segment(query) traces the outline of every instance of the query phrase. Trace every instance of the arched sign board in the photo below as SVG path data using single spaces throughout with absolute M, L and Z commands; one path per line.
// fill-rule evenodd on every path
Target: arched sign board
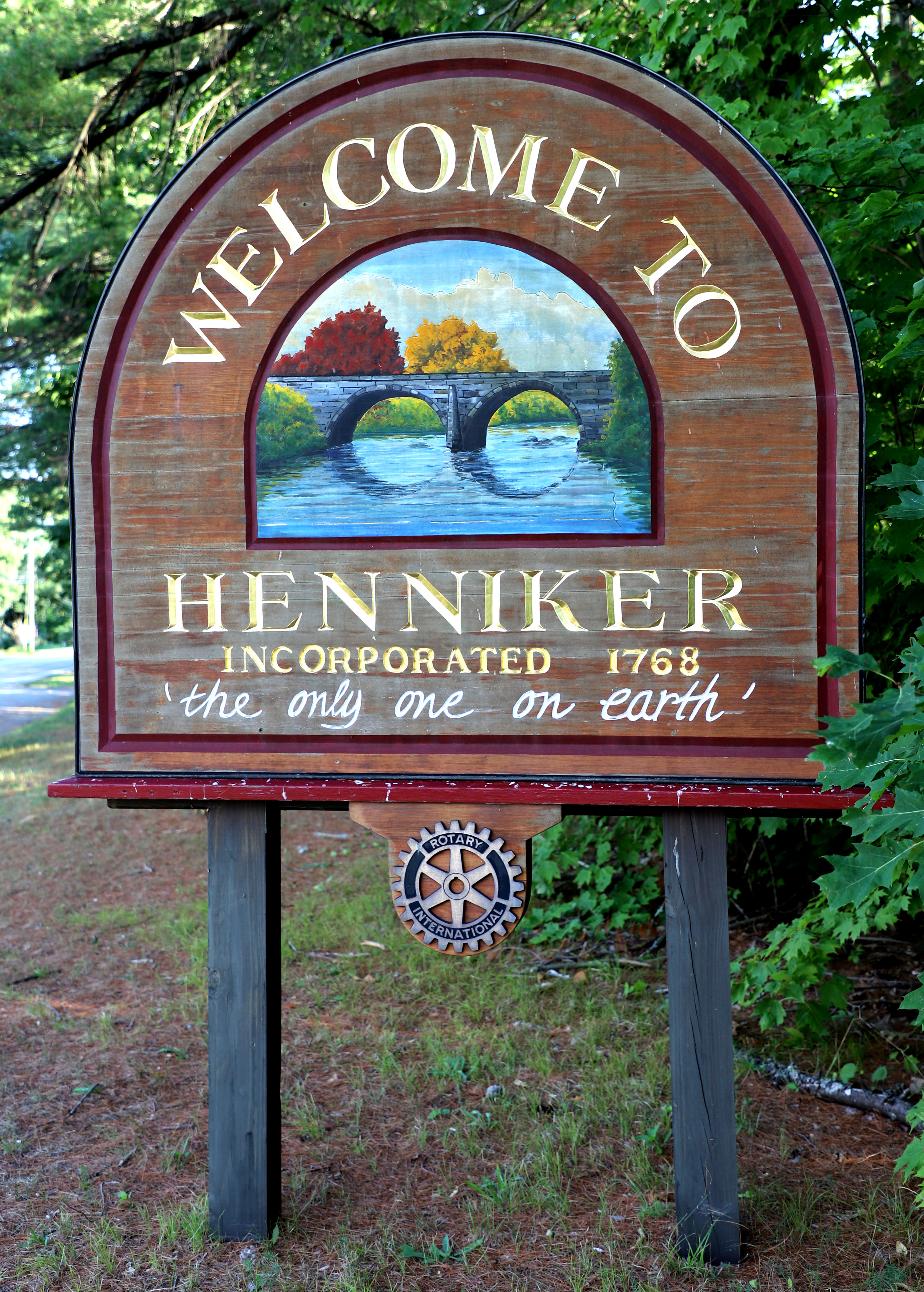
M 785 185 L 733 129 L 675 86 L 623 60 L 564 42 L 505 36 L 459 36 L 404 42 L 333 63 L 281 87 L 230 124 L 180 173 L 144 219 L 109 284 L 89 339 L 75 406 L 72 457 L 79 682 L 78 775 L 51 792 L 142 801 L 352 802 L 355 816 L 391 837 L 395 904 L 413 933 L 448 950 L 479 950 L 520 916 L 527 889 L 519 854 L 564 804 L 822 808 L 807 760 L 820 719 L 851 700 L 850 683 L 817 676 L 812 663 L 831 643 L 858 649 L 859 373 L 845 304 L 819 238 Z M 718 1161 L 712 1129 L 686 1143 L 693 1242 L 724 1217 L 719 1253 L 736 1245 L 732 1117 Z M 692 1057 L 709 1076 L 704 1127 L 730 1123 L 730 1032 Z M 719 1001 L 728 989 L 720 957 L 705 965 L 672 963 L 671 1010 L 682 1010 L 682 975 L 712 973 Z M 243 918 L 226 891 L 213 890 L 213 957 L 235 952 L 222 920 Z M 213 1133 L 254 1119 L 212 1084 Z M 221 1232 L 246 1232 L 253 1196 L 235 1218 L 226 1197 Z M 218 823 L 211 846 L 241 860 L 247 849 Z M 674 821 L 674 870 L 699 845 Z M 675 1050 L 675 1127 L 692 1124 L 676 1090 L 685 1054 Z M 701 1204 L 703 1163 L 712 1182 L 708 1215 Z
M 144 219 L 109 285 L 88 345 L 74 418 L 73 473 L 80 681 L 79 772 L 104 777 L 497 778 L 496 801 L 512 780 L 581 781 L 610 782 L 805 783 L 819 716 L 838 711 L 840 682 L 818 678 L 811 663 L 831 643 L 857 648 L 858 375 L 844 303 L 818 237 L 779 178 L 728 126 L 678 89 L 632 65 L 576 46 L 523 38 L 457 37 L 377 49 L 290 82 L 238 118 L 189 163 Z M 491 333 L 511 370 L 478 372 L 478 354 L 437 352 L 434 371 L 281 378 L 314 405 L 321 448 L 262 462 L 256 427 L 265 381 L 324 319 L 369 303 L 382 313 L 402 355 L 419 324 L 455 317 Z M 437 434 L 353 435 L 368 402 L 394 394 L 434 411 Z M 560 397 L 566 431 L 497 429 L 499 403 L 525 390 Z M 634 384 L 622 403 L 641 426 L 623 456 L 607 361 L 614 344 Z

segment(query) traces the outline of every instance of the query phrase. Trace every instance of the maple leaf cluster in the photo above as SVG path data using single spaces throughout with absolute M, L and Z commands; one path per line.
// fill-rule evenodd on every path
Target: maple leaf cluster
M 309 333 L 301 351 L 280 356 L 271 370 L 273 376 L 309 376 L 375 374 L 397 374 L 404 371 L 405 363 L 399 347 L 399 335 L 396 329 L 389 327 L 381 310 L 368 301 L 363 307 L 342 311 L 318 323 Z

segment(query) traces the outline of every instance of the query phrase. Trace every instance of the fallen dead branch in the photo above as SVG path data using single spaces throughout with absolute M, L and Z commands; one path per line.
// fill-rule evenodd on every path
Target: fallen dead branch
M 7 981 L 4 985 L 10 987 L 36 981 L 59 974 L 62 972 L 58 969 L 51 969 L 37 971 L 24 976 Z
M 64 1117 L 68 1118 L 73 1115 L 92 1094 L 101 1088 L 99 1082 L 95 1082 L 82 1093 L 80 1098 L 67 1112 Z
M 790 1085 L 824 1100 L 844 1105 L 883 1116 L 908 1128 L 908 1114 L 913 1105 L 900 1097 L 886 1093 L 879 1093 L 830 1078 L 803 1072 L 791 1064 L 784 1064 L 769 1058 L 762 1058 L 740 1050 L 736 1056 L 769 1080 L 778 1088 Z

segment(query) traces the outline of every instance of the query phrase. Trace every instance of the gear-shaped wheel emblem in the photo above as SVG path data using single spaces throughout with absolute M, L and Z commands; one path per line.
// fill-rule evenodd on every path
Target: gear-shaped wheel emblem
M 444 952 L 463 954 L 486 950 L 504 938 L 516 924 L 525 909 L 526 889 L 523 867 L 515 862 L 515 852 L 504 849 L 504 841 L 470 820 L 464 827 L 455 819 L 446 827 L 440 820 L 431 829 L 421 828 L 418 838 L 408 838 L 406 852 L 399 853 L 399 863 L 391 868 L 393 899 L 398 916 L 414 936 Z

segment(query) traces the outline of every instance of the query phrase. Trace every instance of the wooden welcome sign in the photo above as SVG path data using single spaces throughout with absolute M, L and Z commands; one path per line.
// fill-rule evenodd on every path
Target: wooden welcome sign
M 353 803 L 356 817 L 391 839 L 394 904 L 412 933 L 448 952 L 491 947 L 520 918 L 528 887 L 528 838 L 557 819 L 562 805 L 821 808 L 807 760 L 821 716 L 839 711 L 852 683 L 817 677 L 812 662 L 832 643 L 858 648 L 859 378 L 848 315 L 825 251 L 791 193 L 746 142 L 698 101 L 644 69 L 580 46 L 525 37 L 453 36 L 388 45 L 316 70 L 264 98 L 207 144 L 153 206 L 121 259 L 94 321 L 75 403 L 72 461 L 79 686 L 78 775 L 52 791 L 136 802 Z
M 124 255 L 97 315 L 81 378 L 72 446 L 80 680 L 80 768 L 84 774 L 502 778 L 552 778 L 805 781 L 818 715 L 838 710 L 837 681 L 817 678 L 811 663 L 832 642 L 856 648 L 858 383 L 845 308 L 822 248 L 788 190 L 746 144 L 697 102 L 643 70 L 574 46 L 475 36 L 404 44 L 321 69 L 262 100 L 205 148 L 158 200 Z M 330 375 L 296 375 L 305 337 L 329 318 L 371 305 L 399 341 L 355 370 L 349 361 L 364 339 L 347 331 Z M 267 387 L 307 399 L 318 430 L 289 457 L 258 436 Z M 432 367 L 407 360 L 408 340 L 451 317 L 495 337 L 480 371 L 477 349 L 437 350 Z M 432 413 L 437 434 L 356 435 L 363 413 L 390 396 Z M 556 396 L 567 431 L 495 429 L 491 420 L 519 392 Z M 624 372 L 614 415 L 610 357 Z

